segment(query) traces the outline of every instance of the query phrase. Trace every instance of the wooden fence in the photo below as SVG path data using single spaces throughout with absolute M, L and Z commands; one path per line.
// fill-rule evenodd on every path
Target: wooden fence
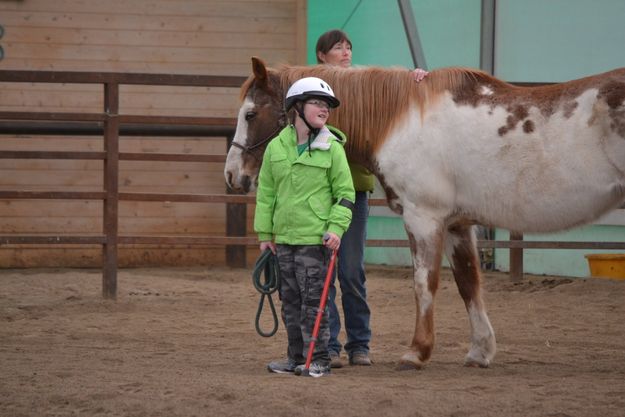
M 103 252 L 103 269 L 102 292 L 105 298 L 117 298 L 118 246 L 124 244 L 171 244 L 196 245 L 216 244 L 225 246 L 227 265 L 239 267 L 245 266 L 246 247 L 257 243 L 255 237 L 248 237 L 246 227 L 246 206 L 255 202 L 253 196 L 225 194 L 190 194 L 119 192 L 118 179 L 119 160 L 137 161 L 225 162 L 225 155 L 160 154 L 119 152 L 119 136 L 126 134 L 185 136 L 214 136 L 232 138 L 236 123 L 234 118 L 133 115 L 119 115 L 120 85 L 182 86 L 193 87 L 240 87 L 244 77 L 125 73 L 26 71 L 0 70 L 0 82 L 98 84 L 102 86 L 104 93 L 102 112 L 86 113 L 0 111 L 0 134 L 90 134 L 103 136 L 104 147 L 102 152 L 82 151 L 22 151 L 0 150 L 0 159 L 44 159 L 103 160 L 103 182 L 101 191 L 38 191 L 8 190 L 0 191 L 0 199 L 59 199 L 100 200 L 103 204 L 102 233 L 97 235 L 0 235 L 0 245 L 17 244 L 58 244 L 101 245 Z M 118 206 L 120 201 L 156 201 L 226 203 L 226 236 L 144 236 L 118 235 Z M 524 241 L 522 235 L 512 233 L 510 241 L 478 240 L 479 248 L 510 248 L 510 272 L 512 279 L 521 279 L 523 272 L 523 249 L 625 249 L 625 242 L 562 242 Z M 367 241 L 367 246 L 388 247 L 409 247 L 407 240 L 372 240 Z M 387 205 L 384 199 L 371 199 L 371 205 Z

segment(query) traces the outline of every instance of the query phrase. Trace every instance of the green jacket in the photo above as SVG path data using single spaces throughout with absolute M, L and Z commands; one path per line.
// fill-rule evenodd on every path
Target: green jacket
M 363 166 L 358 164 L 353 163 L 349 163 L 351 173 L 353 180 L 355 191 L 362 192 L 373 192 L 375 184 L 374 175 Z
M 349 168 L 342 144 L 345 140 L 344 134 L 333 128 L 333 133 L 324 127 L 311 144 L 311 151 L 306 150 L 298 156 L 297 147 L 297 136 L 294 126 L 290 125 L 282 130 L 279 135 L 270 142 L 264 154 L 259 176 L 254 223 L 254 228 L 260 241 L 268 241 L 273 239 L 276 243 L 295 245 L 314 245 L 323 243 L 323 235 L 329 231 L 341 237 L 350 224 L 352 215 L 351 209 L 339 203 L 344 199 L 352 203 L 355 201 L 355 193 Z

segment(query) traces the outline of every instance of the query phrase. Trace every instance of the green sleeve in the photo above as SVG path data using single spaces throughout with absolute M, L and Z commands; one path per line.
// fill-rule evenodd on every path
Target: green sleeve
M 329 174 L 333 197 L 335 203 L 331 210 L 328 225 L 328 231 L 332 232 L 341 237 L 349 226 L 352 216 L 352 210 L 338 203 L 343 199 L 345 199 L 354 204 L 355 200 L 355 193 L 351 175 L 344 149 L 338 142 L 333 142 L 330 150 L 332 153 L 332 163 Z

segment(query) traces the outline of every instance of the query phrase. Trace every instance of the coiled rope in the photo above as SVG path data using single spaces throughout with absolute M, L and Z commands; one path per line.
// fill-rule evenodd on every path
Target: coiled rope
M 269 249 L 266 249 L 257 260 L 253 272 L 253 284 L 257 291 L 261 293 L 259 304 L 255 320 L 255 327 L 258 334 L 264 337 L 271 337 L 278 331 L 278 318 L 271 294 L 277 291 L 280 285 L 279 269 L 278 265 L 277 258 Z M 263 309 L 265 299 L 267 297 L 272 314 L 274 324 L 272 330 L 268 333 L 263 331 L 260 327 L 260 319 Z M 264 278 L 264 282 L 261 282 L 261 274 Z

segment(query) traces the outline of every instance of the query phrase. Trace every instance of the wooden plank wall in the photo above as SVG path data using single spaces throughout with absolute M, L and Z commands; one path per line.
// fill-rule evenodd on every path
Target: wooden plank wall
M 4 59 L 0 60 L 0 69 L 41 70 L 103 71 L 227 75 L 249 75 L 251 55 L 260 56 L 272 66 L 281 63 L 304 64 L 306 57 L 306 0 L 222 0 L 82 0 L 0 0 L 0 24 L 5 29 L 0 44 L 4 50 Z M 100 233 L 102 208 L 99 201 L 58 201 L 0 200 L 0 234 Z M 216 204 L 135 202 L 120 202 L 120 234 L 225 235 L 225 206 Z M 192 116 L 236 117 L 239 104 L 237 89 L 121 86 L 120 113 Z M 121 161 L 120 166 L 120 191 L 224 193 L 223 164 Z M 102 161 L 0 160 L 0 189 L 43 190 L 100 190 L 102 183 Z M 95 86 L 0 83 L 0 110 L 21 111 L 102 111 L 102 90 Z M 99 266 L 101 249 L 67 246 L 28 246 L 0 247 L 0 267 Z M 224 248 L 198 247 L 121 247 L 120 266 L 220 264 L 224 262 Z M 226 150 L 226 138 L 124 137 L 119 140 L 121 152 L 167 152 L 221 154 Z M 0 135 L 0 150 L 103 150 L 100 137 L 37 137 Z

